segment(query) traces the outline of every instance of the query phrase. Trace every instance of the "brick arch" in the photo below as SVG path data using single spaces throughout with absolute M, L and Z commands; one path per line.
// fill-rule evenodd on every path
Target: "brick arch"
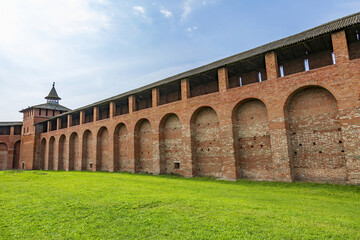
M 131 169 L 131 163 L 129 157 L 129 148 L 128 150 L 129 142 L 129 135 L 128 130 L 125 124 L 124 123 L 120 123 L 115 127 L 114 134 L 114 170 L 117 171 L 130 171 Z
M 173 113 L 166 114 L 161 120 L 159 128 L 160 138 L 160 173 L 165 174 L 180 174 L 181 170 L 183 158 L 182 133 L 182 125 L 178 116 Z
M 66 169 L 65 164 L 66 145 L 66 136 L 63 134 L 62 134 L 59 139 L 58 150 L 58 170 L 64 170 Z
M 236 164 L 236 172 L 237 178 L 254 179 L 260 180 L 261 179 L 272 179 L 273 166 L 271 150 L 269 125 L 267 108 L 263 101 L 255 98 L 250 98 L 242 101 L 235 106 L 232 113 L 232 118 L 234 137 L 235 154 Z
M 2 142 L 0 142 L 0 170 L 5 170 L 7 169 L 8 159 L 8 145 L 6 143 Z
M 100 171 L 111 171 L 113 167 L 112 159 L 111 154 L 111 147 L 112 145 L 110 141 L 110 135 L 108 129 L 104 126 L 99 129 L 99 130 L 97 134 L 97 159 L 96 163 L 97 167 Z
M 316 86 L 307 86 L 296 90 L 289 96 L 284 107 L 284 113 L 288 138 L 289 154 L 291 161 L 293 179 L 303 181 L 312 181 L 325 182 L 330 181 L 345 182 L 347 178 L 346 162 L 343 142 L 342 131 L 338 113 L 337 101 L 331 92 L 322 87 Z
M 80 161 L 80 153 L 79 138 L 77 133 L 75 132 L 74 132 L 70 135 L 69 140 L 69 156 L 68 169 L 69 171 L 77 169 L 78 168 L 76 168 Z
M 143 173 L 151 173 L 156 172 L 155 166 L 157 165 L 153 163 L 153 153 L 152 130 L 150 122 L 148 119 L 141 119 L 136 123 L 134 132 L 135 148 L 135 171 Z
M 13 160 L 13 164 L 12 168 L 15 169 L 21 169 L 22 167 L 20 163 L 20 151 L 21 141 L 19 140 L 15 142 L 14 147 Z
M 56 166 L 54 154 L 55 152 L 55 137 L 53 136 L 51 136 L 49 140 L 49 144 L 48 157 L 48 164 L 47 169 L 50 170 L 55 170 L 55 166 Z
M 325 89 L 334 97 L 337 102 L 340 97 L 339 94 L 338 94 L 329 86 L 322 84 L 317 84 L 319 83 L 314 84 L 302 83 L 303 84 L 293 85 L 295 86 L 290 86 L 286 89 L 284 89 L 285 91 L 285 93 L 278 97 L 281 97 L 279 102 L 280 106 L 283 106 L 284 111 L 293 95 L 302 90 L 310 88 L 321 88 Z
M 46 138 L 44 138 L 41 140 L 40 149 L 40 156 L 39 169 L 41 170 L 45 169 L 45 160 L 46 156 L 45 158 L 46 152 Z
M 93 136 L 92 132 L 88 129 L 84 131 L 82 138 L 83 139 L 82 144 L 82 164 L 81 169 L 84 170 L 91 171 L 94 163 L 93 156 L 94 155 L 93 148 L 94 150 Z
M 194 113 L 191 118 L 191 137 L 192 141 L 193 163 L 193 174 L 196 176 L 210 176 L 218 178 L 222 177 L 222 163 L 220 147 L 221 147 L 220 132 L 218 116 L 214 109 L 210 107 L 202 107 L 197 109 Z

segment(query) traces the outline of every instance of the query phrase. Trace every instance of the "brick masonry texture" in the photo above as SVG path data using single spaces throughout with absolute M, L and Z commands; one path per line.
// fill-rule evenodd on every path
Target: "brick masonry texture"
M 331 49 L 326 49 L 308 56 L 310 71 L 304 71 L 304 58 L 300 57 L 282 63 L 278 63 L 278 54 L 275 50 L 264 55 L 264 64 L 259 69 L 263 81 L 253 81 L 259 76 L 251 70 L 251 83 L 234 85 L 237 76 L 229 76 L 227 66 L 217 69 L 216 79 L 210 78 L 210 84 L 200 84 L 206 77 L 196 82 L 196 77 L 180 80 L 180 89 L 169 92 L 168 96 L 161 94 L 157 87 L 143 95 L 145 99 L 133 95 L 129 96 L 122 115 L 116 115 L 120 108 L 113 101 L 107 106 L 97 106 L 93 108 L 93 120 L 82 109 L 77 120 L 68 115 L 66 126 L 58 127 L 44 132 L 44 124 L 37 124 L 34 118 L 24 119 L 24 125 L 32 128 L 29 134 L 21 136 L 21 157 L 14 156 L 19 152 L 15 146 L 20 139 L 18 135 L 4 141 L 4 136 L 0 136 L 0 169 L 19 168 L 23 161 L 26 169 L 38 169 L 104 171 L 123 171 L 139 173 L 166 174 L 178 174 L 186 177 L 206 176 L 229 180 L 246 179 L 268 181 L 303 181 L 360 184 L 360 86 L 359 82 L 360 70 L 360 55 L 355 54 L 360 48 L 353 42 L 354 48 L 348 47 L 345 29 L 330 34 Z M 279 64 L 284 68 L 284 76 L 280 77 Z M 331 56 L 334 51 L 336 65 L 333 63 Z M 72 126 L 72 121 L 78 121 L 78 125 Z M 349 54 L 357 57 L 349 58 Z

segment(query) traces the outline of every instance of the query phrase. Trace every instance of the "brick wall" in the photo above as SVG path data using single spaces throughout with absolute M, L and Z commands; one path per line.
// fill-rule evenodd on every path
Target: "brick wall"
M 109 103 L 110 110 L 108 118 L 103 119 L 95 118 L 91 121 L 49 132 L 37 134 L 31 138 L 22 138 L 22 142 L 33 146 L 21 151 L 21 161 L 28 156 L 32 156 L 30 166 L 48 166 L 51 161 L 54 169 L 108 171 L 123 171 L 162 174 L 179 174 L 187 177 L 196 176 L 210 176 L 223 179 L 234 180 L 241 178 L 256 180 L 277 181 L 308 181 L 359 184 L 360 180 L 360 86 L 359 82 L 360 70 L 360 59 L 349 59 L 346 37 L 343 30 L 332 34 L 332 44 L 336 59 L 336 64 L 332 64 L 330 52 L 321 52 L 311 56 L 310 71 L 304 71 L 302 62 L 295 59 L 289 67 L 291 74 L 279 78 L 276 52 L 270 52 L 265 55 L 266 70 L 263 74 L 268 80 L 243 86 L 230 86 L 226 67 L 219 69 L 216 82 L 218 86 L 203 85 L 204 79 L 192 79 L 193 90 L 188 79 L 181 80 L 181 87 L 175 95 L 182 96 L 180 100 L 175 98 L 165 104 L 155 87 L 152 92 L 151 107 L 137 110 L 135 96 L 128 96 L 128 112 L 117 116 L 112 109 L 114 102 Z M 49 144 L 51 136 L 55 138 L 53 147 Z M 92 111 L 97 115 L 97 106 Z

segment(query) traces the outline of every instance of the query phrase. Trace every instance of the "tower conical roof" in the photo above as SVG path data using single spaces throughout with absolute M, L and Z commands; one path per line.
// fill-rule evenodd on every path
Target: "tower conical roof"
M 55 88 L 55 82 L 54 82 L 51 90 L 48 95 L 48 96 L 45 97 L 45 99 L 52 100 L 61 100 L 61 99 L 58 95 Z

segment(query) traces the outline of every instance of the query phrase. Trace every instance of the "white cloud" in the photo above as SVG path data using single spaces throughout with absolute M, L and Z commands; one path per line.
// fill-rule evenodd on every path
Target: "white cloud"
M 193 0 L 186 0 L 183 6 L 183 12 L 181 18 L 181 20 L 185 20 L 189 15 L 192 11 L 192 3 L 195 1 Z
M 11 60 L 17 62 L 31 59 L 31 64 L 36 59 L 44 63 L 49 61 L 51 56 L 60 53 L 57 57 L 64 55 L 64 51 L 69 50 L 62 42 L 73 37 L 89 35 L 95 34 L 102 30 L 109 28 L 109 17 L 101 11 L 97 11 L 92 8 L 89 1 L 85 0 L 64 0 L 60 1 L 52 0 L 16 0 L 12 1 L 0 1 L 0 30 L 2 33 L 0 40 L 0 52 Z M 90 1 L 103 5 L 107 3 L 103 0 L 99 1 Z
M 139 16 L 148 23 L 152 23 L 152 19 L 149 17 L 147 15 L 145 8 L 141 6 L 133 6 L 133 11 L 136 16 Z
M 141 6 L 134 6 L 133 9 L 135 13 L 135 14 L 140 15 L 145 15 L 145 9 Z
M 160 11 L 164 16 L 168 18 L 172 16 L 172 12 L 166 9 L 161 9 Z
M 90 46 L 94 50 L 102 44 L 101 33 L 112 29 L 112 17 L 108 12 L 108 0 L 12 0 L 10 1 L 0 1 L 0 84 L 11 90 L 3 93 L 0 103 L 0 111 L 8 113 L 1 116 L 2 120 L 20 119 L 17 111 L 27 106 L 41 103 L 42 96 L 48 92 L 51 86 L 51 82 L 56 80 L 60 87 L 65 80 L 66 73 L 85 66 L 90 68 L 94 63 L 87 50 Z M 74 87 L 78 83 L 71 83 Z

